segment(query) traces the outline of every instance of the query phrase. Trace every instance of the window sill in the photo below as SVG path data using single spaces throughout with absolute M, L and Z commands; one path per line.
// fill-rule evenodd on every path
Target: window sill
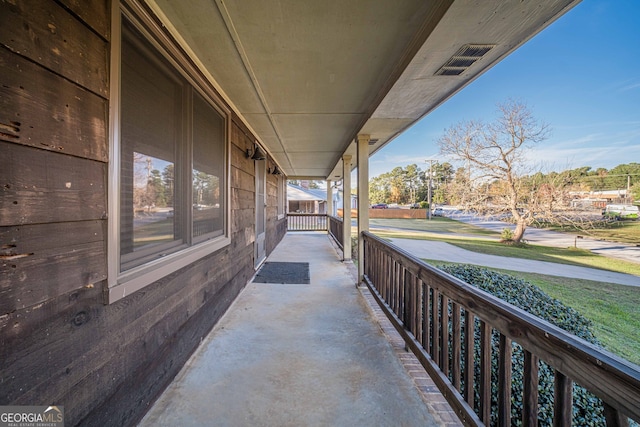
M 181 268 L 185 267 L 206 256 L 229 245 L 231 239 L 227 237 L 219 237 L 215 239 L 167 256 L 131 270 L 121 273 L 113 282 L 110 278 L 106 292 L 106 303 L 111 304 L 144 288 Z

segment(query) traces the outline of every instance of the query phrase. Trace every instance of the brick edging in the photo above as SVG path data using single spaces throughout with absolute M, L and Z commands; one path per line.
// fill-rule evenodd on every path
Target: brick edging
M 366 286 L 358 286 L 360 292 L 380 327 L 406 371 L 413 381 L 429 411 L 442 426 L 451 427 L 463 426 L 457 416 L 426 371 L 412 352 L 406 350 L 404 340 L 395 329 L 380 307 Z

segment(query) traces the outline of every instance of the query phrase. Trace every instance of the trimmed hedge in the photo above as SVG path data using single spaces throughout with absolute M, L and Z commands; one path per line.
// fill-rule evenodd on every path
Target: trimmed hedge
M 439 265 L 438 268 L 458 278 L 561 328 L 593 344 L 600 345 L 592 330 L 592 323 L 578 312 L 546 294 L 539 288 L 521 279 L 505 274 L 497 273 L 481 267 L 469 265 Z M 605 422 L 602 401 L 578 385 L 574 384 L 573 391 L 573 425 L 584 426 L 604 426 Z M 539 372 L 539 426 L 551 426 L 553 419 L 554 370 L 545 363 L 540 361 Z M 522 348 L 514 342 L 512 358 L 513 367 L 512 380 L 512 426 L 522 426 L 521 418 L 522 408 L 524 357 Z M 497 425 L 497 397 L 499 332 L 493 331 L 492 338 L 492 415 L 491 425 Z M 480 340 L 479 321 L 475 323 L 475 358 L 479 360 L 480 350 Z M 476 381 L 475 399 L 476 405 L 475 411 L 479 412 L 479 368 L 476 363 L 475 377 Z

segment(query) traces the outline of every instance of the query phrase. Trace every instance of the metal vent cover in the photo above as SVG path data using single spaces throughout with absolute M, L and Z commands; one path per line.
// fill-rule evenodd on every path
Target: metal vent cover
M 448 76 L 459 75 L 461 74 L 478 60 L 491 50 L 496 44 L 466 44 L 459 49 L 434 75 L 444 75 Z

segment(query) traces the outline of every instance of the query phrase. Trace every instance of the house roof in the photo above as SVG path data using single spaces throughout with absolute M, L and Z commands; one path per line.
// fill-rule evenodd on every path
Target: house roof
M 287 184 L 287 200 L 292 201 L 326 201 L 326 190 L 318 189 L 306 189 L 296 185 L 292 184 Z
M 235 0 L 214 1 L 210 0 L 145 0 L 163 24 L 190 55 L 235 111 L 245 122 L 288 178 L 338 179 L 342 176 L 342 155 L 355 155 L 355 138 L 360 134 L 370 135 L 369 155 L 373 154 L 418 120 L 433 110 L 575 5 L 580 0 L 485 0 L 479 1 L 457 0 L 378 0 L 265 0 L 257 1 Z

